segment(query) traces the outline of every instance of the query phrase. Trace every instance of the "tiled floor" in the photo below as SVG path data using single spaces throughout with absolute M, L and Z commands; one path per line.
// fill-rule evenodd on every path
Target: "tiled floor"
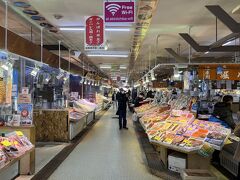
M 142 153 L 131 122 L 128 123 L 129 130 L 118 130 L 118 120 L 111 117 L 115 116 L 115 112 L 112 109 L 108 110 L 74 150 L 52 175 L 49 179 L 54 180 L 126 180 L 155 180 L 160 179 L 150 174 L 146 167 L 144 163 L 144 156 Z

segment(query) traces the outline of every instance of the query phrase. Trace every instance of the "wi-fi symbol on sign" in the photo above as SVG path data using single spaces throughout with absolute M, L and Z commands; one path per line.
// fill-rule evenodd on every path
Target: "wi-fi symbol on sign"
M 116 4 L 110 4 L 106 6 L 106 9 L 114 16 L 116 13 L 121 7 L 120 5 Z

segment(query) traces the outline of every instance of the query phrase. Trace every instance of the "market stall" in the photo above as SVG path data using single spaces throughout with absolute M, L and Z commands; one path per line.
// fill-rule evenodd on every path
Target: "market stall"
M 19 82 L 21 82 L 20 77 L 21 71 L 20 64 L 21 64 L 19 56 L 9 53 L 10 52 L 1 51 L 0 54 L 0 123 L 1 143 L 0 147 L 1 151 L 0 174 L 1 178 L 6 179 L 11 179 L 18 174 L 26 175 L 35 173 L 35 128 L 32 122 L 32 115 L 33 105 L 31 101 L 31 96 L 27 88 L 20 88 Z
M 0 152 L 1 159 L 0 164 L 0 174 L 1 178 L 5 179 L 14 178 L 18 173 L 22 175 L 26 175 L 33 174 L 35 170 L 35 160 L 34 146 L 30 141 L 23 133 L 22 131 L 13 131 L 13 129 L 10 129 L 6 128 L 5 130 L 1 130 L 2 134 L 0 138 L 1 147 Z M 10 171 L 15 168 L 17 170 L 16 174 L 11 174 Z M 19 164 L 15 164 L 18 163 L 19 161 Z M 25 132 L 27 131 L 26 129 Z
M 147 104 L 135 109 L 139 117 L 139 121 L 147 134 L 150 142 L 156 147 L 156 150 L 160 152 L 160 156 L 162 161 L 166 167 L 175 171 L 180 172 L 180 168 L 185 169 L 205 169 L 210 166 L 210 161 L 211 155 L 214 150 L 221 150 L 227 141 L 230 134 L 231 134 L 231 130 L 222 126 L 220 123 L 205 121 L 200 120 L 196 119 L 194 114 L 190 112 L 192 99 L 187 96 L 182 95 L 176 100 L 171 100 L 166 104 Z M 185 163 L 185 167 L 172 167 L 169 158 L 173 152 L 185 154 L 185 156 L 181 157 Z

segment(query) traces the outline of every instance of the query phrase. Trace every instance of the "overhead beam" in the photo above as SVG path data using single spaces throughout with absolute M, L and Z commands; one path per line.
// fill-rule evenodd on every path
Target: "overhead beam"
M 185 33 L 179 33 L 180 36 L 187 42 L 189 43 L 187 44 L 190 44 L 192 48 L 198 52 L 205 52 L 209 50 L 208 46 L 200 46 L 189 34 Z
M 234 33 L 238 33 L 240 28 L 240 24 L 233 19 L 230 15 L 219 6 L 217 5 L 207 5 L 206 8 L 213 14 L 223 23 Z
M 225 43 L 230 42 L 228 41 L 232 41 L 240 37 L 240 33 L 232 33 L 222 38 L 215 42 L 210 45 L 210 49 L 216 48 L 221 46 Z
M 44 45 L 43 47 L 48 50 L 50 51 L 54 51 L 59 50 L 59 45 Z M 68 51 L 68 50 L 64 45 L 60 45 L 60 50 L 64 51 Z
M 185 33 L 180 33 L 179 35 L 187 42 L 198 52 L 209 52 L 207 51 L 212 52 L 236 52 L 240 51 L 240 46 L 222 46 L 214 48 L 210 48 L 210 46 L 200 46 L 189 34 Z
M 177 62 L 187 62 L 187 58 L 182 57 L 177 54 L 172 48 L 165 48 L 166 51 L 175 58 Z

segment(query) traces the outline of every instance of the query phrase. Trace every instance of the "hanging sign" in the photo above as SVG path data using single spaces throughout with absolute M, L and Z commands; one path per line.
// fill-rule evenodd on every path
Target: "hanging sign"
M 20 104 L 31 103 L 31 94 L 24 94 L 20 93 L 19 95 L 18 93 L 18 103 Z
M 224 69 L 222 66 L 218 66 L 216 70 L 217 70 L 217 75 L 222 74 Z
M 100 16 L 88 16 L 87 15 L 85 25 L 86 23 L 85 30 L 85 50 L 103 50 L 105 49 L 105 45 L 104 22 L 103 18 Z
M 240 80 L 240 70 L 236 69 L 224 69 L 222 73 L 218 75 L 217 76 L 217 80 Z
M 134 23 L 135 21 L 135 9 L 134 2 L 117 2 L 113 1 L 115 2 L 104 2 L 104 8 L 105 22 L 109 22 L 114 23 L 114 22 L 119 23 L 119 22 L 124 23 Z

